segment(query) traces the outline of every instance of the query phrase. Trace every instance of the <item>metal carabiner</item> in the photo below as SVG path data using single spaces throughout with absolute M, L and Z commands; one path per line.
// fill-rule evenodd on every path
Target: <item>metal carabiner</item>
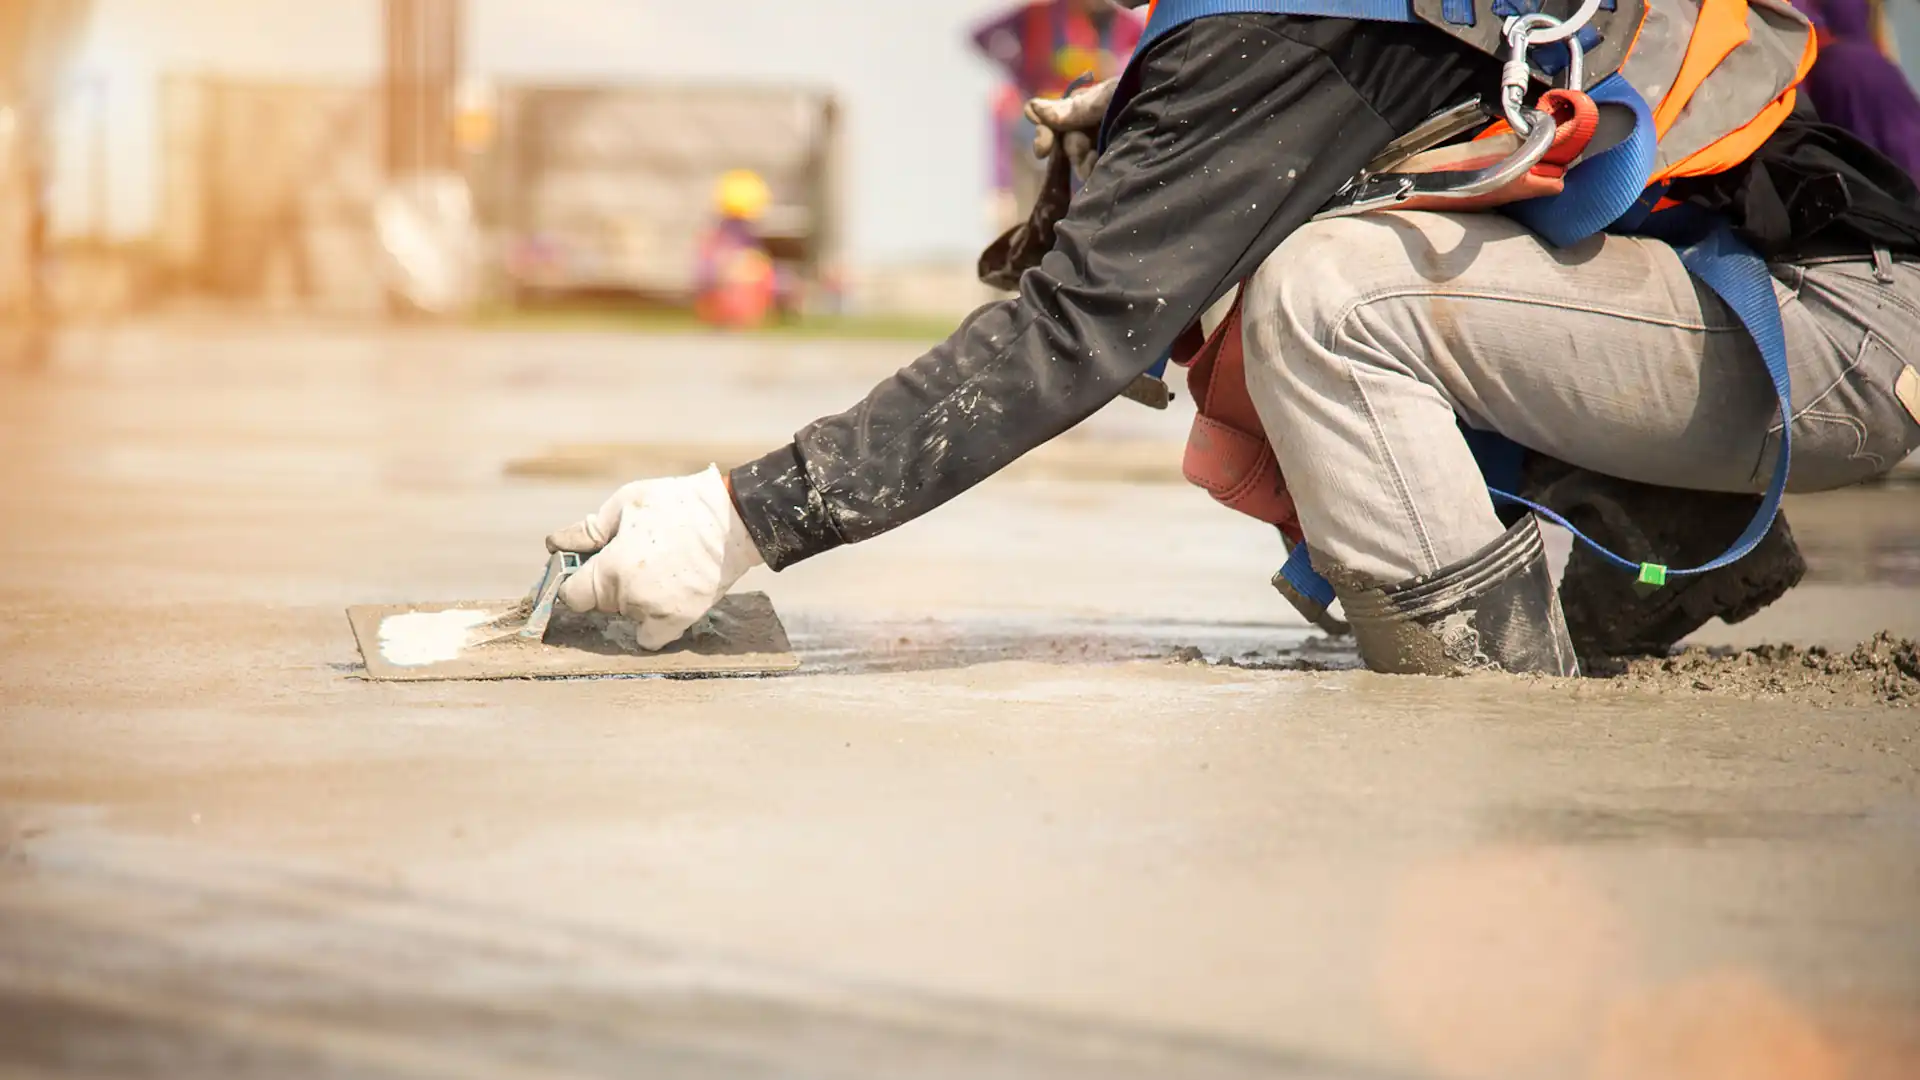
M 1478 170 L 1422 173 L 1382 173 L 1348 184 L 1314 215 L 1315 220 L 1387 210 L 1416 198 L 1463 200 L 1491 194 L 1517 182 L 1545 157 L 1556 137 L 1556 125 L 1551 114 L 1534 110 L 1529 118 L 1529 129 L 1514 153 L 1496 163 Z
M 1357 176 L 1355 182 L 1363 182 L 1370 177 L 1388 172 L 1418 154 L 1487 124 L 1494 116 L 1481 97 L 1476 96 L 1435 114 L 1404 135 L 1393 140 L 1374 157 Z
M 1570 39 L 1590 22 L 1602 5 L 1603 0 L 1585 0 L 1581 8 L 1566 20 L 1560 21 L 1553 27 L 1544 33 L 1530 36 L 1530 44 L 1535 45 L 1548 44 L 1558 41 Z M 1575 85 L 1572 89 L 1582 89 Z
M 1587 0 L 1571 19 L 1563 20 L 1539 12 L 1510 18 L 1504 26 L 1508 52 L 1501 74 L 1501 105 L 1508 123 L 1518 132 L 1526 135 L 1527 111 L 1524 103 L 1531 79 L 1530 50 L 1535 46 L 1564 41 L 1568 51 L 1568 62 L 1565 72 L 1567 89 L 1584 90 L 1584 49 L 1576 36 L 1598 9 L 1600 0 Z
M 1392 208 L 1417 198 L 1464 200 L 1492 193 L 1520 180 L 1548 154 L 1559 131 L 1552 113 L 1526 107 L 1532 76 L 1528 53 L 1535 46 L 1565 41 L 1569 56 L 1565 74 L 1567 89 L 1584 92 L 1584 50 L 1577 35 L 1592 19 L 1605 0 L 1584 0 L 1572 16 L 1564 20 L 1539 12 L 1509 18 L 1502 27 L 1508 49 L 1501 71 L 1501 112 L 1522 142 L 1508 158 L 1480 170 L 1419 173 L 1388 173 L 1422 150 L 1452 137 L 1472 123 L 1476 106 L 1470 102 L 1434 116 L 1406 136 L 1394 141 L 1348 183 L 1315 215 L 1315 219 L 1345 216 Z

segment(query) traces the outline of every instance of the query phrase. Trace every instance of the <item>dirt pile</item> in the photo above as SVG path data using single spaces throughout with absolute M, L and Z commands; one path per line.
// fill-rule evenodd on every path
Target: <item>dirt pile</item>
M 1629 660 L 1611 679 L 1617 684 L 1655 689 L 1687 689 L 1745 697 L 1789 697 L 1816 703 L 1856 705 L 1878 704 L 1920 708 L 1920 643 L 1884 632 L 1847 652 L 1790 645 L 1764 645 L 1742 650 L 1690 647 L 1667 657 Z

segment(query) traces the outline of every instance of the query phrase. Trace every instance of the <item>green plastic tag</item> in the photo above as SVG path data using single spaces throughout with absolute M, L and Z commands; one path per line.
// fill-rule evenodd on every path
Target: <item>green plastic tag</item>
M 1667 575 L 1667 567 L 1659 564 L 1649 563 L 1642 563 L 1640 569 L 1638 580 L 1640 584 L 1656 587 L 1665 586 Z

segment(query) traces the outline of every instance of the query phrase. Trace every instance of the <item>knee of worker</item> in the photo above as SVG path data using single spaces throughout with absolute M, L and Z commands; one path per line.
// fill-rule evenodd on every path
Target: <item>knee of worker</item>
M 1243 333 L 1249 389 L 1257 401 L 1275 395 L 1291 399 L 1302 383 L 1323 384 L 1329 375 L 1343 375 L 1348 364 L 1369 364 L 1392 350 L 1369 340 L 1375 336 L 1362 309 L 1362 300 L 1391 290 L 1396 273 L 1412 273 L 1405 247 L 1392 229 L 1362 218 L 1337 218 L 1307 224 L 1290 236 L 1260 267 L 1246 285 L 1243 300 Z

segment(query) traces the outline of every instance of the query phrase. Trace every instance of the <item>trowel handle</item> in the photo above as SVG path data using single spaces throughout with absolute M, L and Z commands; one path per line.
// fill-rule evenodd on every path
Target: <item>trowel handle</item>
M 541 578 L 530 595 L 531 606 L 526 626 L 519 633 L 522 638 L 538 640 L 543 638 L 549 624 L 561 584 L 581 567 L 581 556 L 571 552 L 556 552 L 551 554 Z

